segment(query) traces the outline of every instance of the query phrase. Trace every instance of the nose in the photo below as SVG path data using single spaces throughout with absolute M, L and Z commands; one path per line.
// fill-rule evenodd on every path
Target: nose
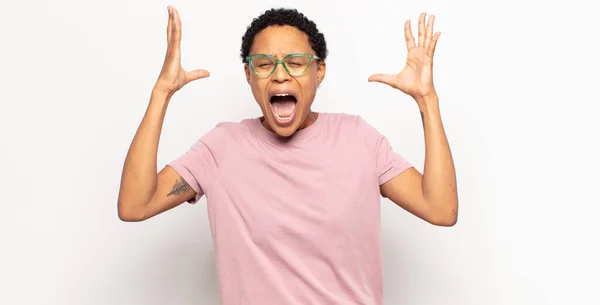
M 272 81 L 280 83 L 287 81 L 288 81 L 292 78 L 291 77 L 285 69 L 283 65 L 284 64 L 278 64 L 272 76 Z

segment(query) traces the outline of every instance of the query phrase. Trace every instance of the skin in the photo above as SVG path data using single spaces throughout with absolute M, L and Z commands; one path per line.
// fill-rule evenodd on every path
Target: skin
M 305 128 L 314 123 L 319 114 L 311 111 L 311 107 L 319 84 L 323 81 L 326 69 L 325 61 L 312 60 L 308 70 L 302 76 L 292 77 L 280 64 L 270 77 L 261 77 L 255 74 L 247 63 L 244 67 L 246 78 L 254 96 L 263 114 L 263 125 L 268 129 L 283 137 L 288 137 L 298 130 Z M 250 50 L 250 54 L 270 54 L 279 59 L 291 53 L 303 53 L 316 54 L 314 50 L 310 47 L 308 35 L 292 26 L 270 26 L 261 31 L 255 36 L 253 44 Z M 277 89 L 294 91 L 297 95 L 296 115 L 291 124 L 281 125 L 277 124 L 270 108 L 270 92 Z
M 179 175 L 172 167 L 165 166 L 157 175 L 157 154 L 160 135 L 166 111 L 173 95 L 184 86 L 190 82 L 210 76 L 207 70 L 186 71 L 182 68 L 180 47 L 181 37 L 181 22 L 177 10 L 170 6 L 168 7 L 169 19 L 167 29 L 167 49 L 164 62 L 160 74 L 152 91 L 150 101 L 141 123 L 135 135 L 127 154 L 123 169 L 118 200 L 118 215 L 121 220 L 131 222 L 142 221 L 164 212 L 175 207 L 192 198 L 196 193 Z
M 404 29 L 407 51 L 407 58 L 404 68 L 397 74 L 375 74 L 369 77 L 369 81 L 383 83 L 412 97 L 419 108 L 423 123 L 425 142 L 425 158 L 423 175 L 414 168 L 406 171 L 381 186 L 382 195 L 418 217 L 434 225 L 449 226 L 456 224 L 458 215 L 458 201 L 454 163 L 449 145 L 442 122 L 439 105 L 439 99 L 433 83 L 433 59 L 436 45 L 441 33 L 433 31 L 435 16 L 430 16 L 426 24 L 426 14 L 422 13 L 419 18 L 418 25 L 418 39 L 416 44 L 413 36 L 409 19 L 405 22 Z
M 433 84 L 433 56 L 440 33 L 433 34 L 434 16 L 425 24 L 425 12 L 419 16 L 418 44 L 414 42 L 409 20 L 404 27 L 408 53 L 405 67 L 397 74 L 374 74 L 369 77 L 368 81 L 383 83 L 412 97 L 418 106 L 423 120 L 426 153 L 423 175 L 415 169 L 409 169 L 381 186 L 381 194 L 409 212 L 434 225 L 451 226 L 457 222 L 458 204 L 454 164 L 440 115 L 439 99 Z M 180 47 L 181 35 L 181 22 L 177 10 L 169 6 L 169 21 L 167 29 L 167 51 L 161 72 L 153 89 L 148 107 L 130 147 L 124 164 L 118 201 L 118 215 L 122 221 L 142 221 L 169 210 L 194 197 L 196 193 L 173 169 L 167 166 L 157 173 L 157 152 L 161 130 L 167 108 L 173 95 L 188 83 L 211 75 L 205 70 L 186 71 L 182 68 Z M 288 137 L 297 130 L 308 127 L 318 119 L 318 114 L 310 110 L 318 86 L 325 77 L 326 63 L 313 61 L 307 72 L 299 77 L 292 77 L 280 66 L 269 78 L 258 78 L 246 65 L 245 74 L 253 94 L 264 115 L 263 122 L 266 128 L 283 137 Z M 301 52 L 315 54 L 308 43 L 308 37 L 297 29 L 287 26 L 268 27 L 256 36 L 251 53 L 268 53 L 280 58 L 290 53 Z M 268 92 L 275 89 L 289 89 L 298 94 L 298 114 L 292 123 L 287 126 L 277 126 L 268 107 Z

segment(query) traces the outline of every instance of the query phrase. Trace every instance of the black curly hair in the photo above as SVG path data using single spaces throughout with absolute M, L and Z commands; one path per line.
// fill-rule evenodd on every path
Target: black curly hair
M 321 60 L 325 60 L 328 54 L 326 42 L 323 34 L 319 32 L 315 23 L 306 17 L 295 9 L 278 8 L 274 8 L 264 12 L 263 14 L 253 20 L 251 24 L 248 27 L 242 39 L 241 52 L 240 57 L 245 64 L 245 58 L 248 56 L 255 37 L 261 30 L 273 25 L 287 25 L 295 27 L 299 30 L 307 34 L 309 38 L 309 44 L 316 54 Z

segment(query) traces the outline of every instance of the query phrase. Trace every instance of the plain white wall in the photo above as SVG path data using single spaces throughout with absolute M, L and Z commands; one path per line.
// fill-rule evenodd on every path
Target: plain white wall
M 208 68 L 212 77 L 192 83 L 176 94 L 167 114 L 159 152 L 159 167 L 182 153 L 219 121 L 235 121 L 260 114 L 245 81 L 239 55 L 241 36 L 252 19 L 271 6 L 296 7 L 313 19 L 325 34 L 330 52 L 327 75 L 315 102 L 315 110 L 361 114 L 389 138 L 395 148 L 421 170 L 424 156 L 422 128 L 415 102 L 391 88 L 366 81 L 371 73 L 399 72 L 406 57 L 402 27 L 404 19 L 416 19 L 422 10 L 436 15 L 436 29 L 442 32 L 435 58 L 435 82 L 440 95 L 443 118 L 456 163 L 460 196 L 459 224 L 452 228 L 434 228 L 383 199 L 382 226 L 385 272 L 385 304 L 533 305 L 600 304 L 598 214 L 599 161 L 598 82 L 600 48 L 597 39 L 600 24 L 589 1 L 563 1 L 548 5 L 548 1 L 307 1 L 42 1 L 32 1 L 4 1 L 0 10 L 0 100 L 1 135 L 0 304 L 67 304 L 88 305 L 217 304 L 218 298 L 209 228 L 204 200 L 195 206 L 184 205 L 143 223 L 123 223 L 117 218 L 116 205 L 121 168 L 130 143 L 145 110 L 151 89 L 164 60 L 167 5 L 178 7 L 183 23 L 183 64 L 187 69 Z

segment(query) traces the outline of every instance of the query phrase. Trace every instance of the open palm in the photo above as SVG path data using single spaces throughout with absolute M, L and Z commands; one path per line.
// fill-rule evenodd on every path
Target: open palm
M 426 14 L 422 13 L 419 18 L 418 25 L 418 44 L 415 45 L 415 41 L 411 29 L 410 21 L 406 21 L 404 27 L 405 36 L 408 53 L 405 65 L 401 72 L 397 74 L 374 74 L 369 77 L 369 81 L 374 82 L 380 82 L 391 86 L 411 96 L 416 99 L 420 99 L 435 94 L 435 89 L 433 83 L 433 57 L 437 41 L 440 35 L 440 31 L 433 34 L 433 27 L 435 16 L 430 16 L 426 26 L 425 22 Z
M 199 69 L 192 71 L 186 71 L 181 64 L 181 49 L 182 25 L 178 10 L 171 6 L 168 6 L 168 10 L 169 16 L 167 28 L 167 50 L 162 68 L 156 84 L 157 89 L 158 88 L 164 89 L 167 93 L 172 94 L 179 90 L 188 83 L 192 81 L 208 77 L 210 74 L 207 70 Z

